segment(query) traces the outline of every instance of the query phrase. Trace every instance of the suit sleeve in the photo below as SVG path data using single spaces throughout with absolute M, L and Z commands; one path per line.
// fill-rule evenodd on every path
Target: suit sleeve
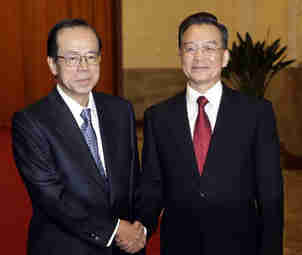
M 109 209 L 105 210 L 92 208 L 85 200 L 77 196 L 63 183 L 61 173 L 56 167 L 56 160 L 53 156 L 52 150 L 40 124 L 26 112 L 22 112 L 14 114 L 12 126 L 13 149 L 16 165 L 23 179 L 31 198 L 34 210 L 39 210 L 63 230 L 81 239 L 102 247 L 105 247 L 113 232 L 118 220 L 111 215 Z
M 274 254 L 275 255 L 281 255 L 283 249 L 282 245 L 283 241 L 283 182 L 280 164 L 280 151 L 279 140 L 277 132 L 276 123 L 271 103 L 265 102 L 260 111 L 258 122 L 255 147 L 256 163 L 257 200 L 257 204 L 260 216 L 260 255 Z
M 140 179 L 139 190 L 139 200 L 138 204 L 139 218 L 142 222 L 148 229 L 148 238 L 155 231 L 158 223 L 158 218 L 163 207 L 162 199 L 162 187 L 161 168 L 157 150 L 156 141 L 152 124 L 151 111 L 147 110 L 144 117 L 144 141 L 142 153 L 142 175 Z
M 137 217 L 137 209 L 136 205 L 137 201 L 137 195 L 138 195 L 137 191 L 139 183 L 139 179 L 141 174 L 141 170 L 140 166 L 138 150 L 137 141 L 136 128 L 136 124 L 134 112 L 133 108 L 131 104 L 129 104 L 130 120 L 130 129 L 131 161 L 131 166 L 130 164 L 131 170 L 130 183 L 129 196 L 130 202 L 129 200 L 129 205 L 131 209 L 130 216 L 131 220 L 135 220 Z

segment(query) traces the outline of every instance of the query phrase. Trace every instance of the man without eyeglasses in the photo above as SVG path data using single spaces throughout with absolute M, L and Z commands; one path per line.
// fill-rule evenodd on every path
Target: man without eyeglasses
M 181 254 L 200 255 L 220 255 L 224 254 L 241 255 L 282 255 L 283 209 L 283 187 L 279 155 L 280 151 L 276 125 L 271 103 L 266 100 L 248 97 L 225 86 L 221 80 L 222 69 L 227 66 L 230 56 L 227 49 L 228 33 L 226 28 L 213 14 L 202 12 L 187 17 L 179 26 L 179 53 L 182 69 L 187 78 L 186 91 L 146 110 L 144 117 L 144 142 L 142 156 L 142 178 L 140 183 L 139 218 L 150 234 L 156 229 L 158 217 L 163 210 L 160 230 L 161 242 L 161 255 Z
M 47 48 L 47 63 L 57 82 L 56 86 L 47 97 L 15 114 L 13 118 L 13 147 L 16 164 L 27 188 L 32 202 L 33 213 L 29 228 L 28 246 L 27 255 L 53 254 L 94 255 L 120 255 L 139 252 L 144 246 L 146 238 L 144 228 L 140 222 L 136 221 L 134 207 L 137 178 L 140 172 L 138 158 L 134 113 L 130 103 L 120 98 L 92 91 L 99 80 L 102 45 L 101 40 L 94 29 L 83 20 L 69 19 L 60 22 L 53 27 L 49 33 Z

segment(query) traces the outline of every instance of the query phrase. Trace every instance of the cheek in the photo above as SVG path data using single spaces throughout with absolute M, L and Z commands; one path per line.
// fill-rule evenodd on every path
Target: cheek
M 90 81 L 89 86 L 96 86 L 96 85 L 98 82 L 100 78 L 100 73 L 98 72 L 93 72 L 90 76 Z
M 223 60 L 222 58 L 218 58 L 218 59 L 213 60 L 212 65 L 213 69 L 217 72 L 221 72 L 220 71 L 223 67 Z
M 190 70 L 190 69 L 192 65 L 192 60 L 191 60 L 188 58 L 183 58 L 181 62 L 183 70 L 188 70 L 186 71 Z
M 67 83 L 70 81 L 73 76 L 73 75 L 68 72 L 65 72 L 61 74 L 61 77 L 64 82 Z
M 220 70 L 222 67 L 222 63 L 220 62 L 215 62 L 214 65 L 213 65 L 216 70 Z
M 100 69 L 98 68 L 93 72 L 93 76 L 97 81 L 99 79 L 100 75 Z
M 67 86 L 69 86 L 73 84 L 73 80 L 75 76 L 75 73 L 73 72 L 66 71 L 62 73 L 61 72 L 60 77 L 63 83 Z

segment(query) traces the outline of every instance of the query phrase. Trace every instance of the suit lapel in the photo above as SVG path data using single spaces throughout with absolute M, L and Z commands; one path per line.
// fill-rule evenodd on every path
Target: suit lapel
M 68 146 L 75 159 L 82 159 L 78 161 L 82 166 L 78 168 L 85 171 L 85 175 L 89 175 L 91 177 L 98 183 L 100 187 L 104 187 L 104 179 L 100 176 L 99 171 L 92 156 L 80 129 L 68 107 L 58 93 L 55 88 L 49 95 L 50 103 L 52 104 L 54 111 L 52 112 L 54 127 L 61 136 L 62 141 Z
M 223 91 L 221 101 L 218 112 L 215 127 L 213 131 L 205 164 L 203 174 L 204 178 L 205 177 L 210 174 L 213 170 L 211 166 L 213 162 L 217 162 L 217 158 L 218 158 L 220 153 L 220 149 L 225 147 L 224 143 L 225 139 L 224 139 L 228 132 L 232 124 L 232 117 L 235 112 L 232 106 L 234 105 L 232 102 L 232 90 L 224 85 L 223 86 Z
M 197 163 L 195 155 L 193 142 L 190 129 L 188 117 L 187 110 L 186 96 L 184 92 L 176 98 L 174 102 L 173 109 L 175 109 L 173 112 L 173 116 L 169 124 L 171 133 L 175 136 L 173 136 L 182 150 L 184 158 L 189 160 L 192 164 L 192 168 L 192 177 L 200 177 Z M 230 121 L 234 112 L 232 106 L 233 104 L 231 99 L 232 97 L 232 90 L 224 85 L 223 86 L 223 92 L 218 112 L 215 127 L 212 136 L 203 172 L 202 177 L 205 177 L 212 172 L 210 165 L 217 160 L 217 155 L 219 155 L 219 147 L 224 148 L 219 144 L 224 142 L 224 137 L 229 126 L 233 124 Z
M 115 166 L 115 162 L 113 159 L 112 155 L 115 155 L 116 151 L 116 148 L 118 148 L 118 142 L 116 138 L 117 130 L 114 129 L 116 125 L 113 119 L 114 113 L 111 112 L 111 108 L 104 102 L 94 97 L 97 110 L 98 114 L 101 137 L 106 168 L 107 176 L 109 180 L 110 190 L 110 202 L 112 206 L 115 196 L 115 189 L 113 186 L 114 182 L 113 179 L 115 174 L 114 169 L 119 169 Z
M 186 95 L 184 91 L 183 93 L 178 96 L 174 102 L 174 105 L 172 105 L 173 110 L 173 114 L 171 120 L 169 123 L 170 131 L 173 136 L 179 147 L 182 151 L 183 157 L 186 161 L 191 162 L 192 166 L 187 169 L 192 169 L 191 175 L 194 177 L 198 177 L 199 173 L 196 159 L 194 149 L 189 123 L 187 110 Z
M 231 101 L 232 92 L 231 89 L 223 85 L 223 89 L 221 101 L 217 115 L 217 117 L 215 127 L 213 133 L 214 138 L 216 134 L 217 133 L 221 132 L 222 129 L 223 131 L 223 125 L 227 123 L 227 121 L 229 118 L 229 114 L 232 114 L 232 110 L 230 108 L 232 99 Z

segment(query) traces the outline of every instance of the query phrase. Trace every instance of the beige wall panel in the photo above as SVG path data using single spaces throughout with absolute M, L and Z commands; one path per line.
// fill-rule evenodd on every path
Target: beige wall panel
M 296 9 L 296 3 L 294 7 L 290 7 L 290 1 L 298 1 L 296 0 L 271 0 L 267 1 L 259 0 L 246 0 L 242 1 L 238 0 L 228 1 L 214 0 L 208 1 L 192 0 L 188 1 L 156 0 L 151 1 L 145 0 L 128 0 L 122 2 L 122 24 L 123 46 L 123 66 L 125 69 L 130 68 L 157 68 L 161 67 L 170 68 L 175 68 L 179 67 L 177 44 L 177 32 L 179 24 L 185 17 L 192 13 L 199 11 L 206 11 L 213 12 L 219 19 L 222 23 L 226 24 L 229 29 L 230 35 L 230 47 L 233 40 L 236 40 L 236 32 L 240 32 L 243 36 L 248 31 L 255 40 L 263 40 L 267 38 L 267 31 L 270 30 L 270 39 L 274 40 L 280 37 L 282 45 L 288 44 L 288 31 L 289 27 L 288 18 L 289 13 L 287 8 L 292 8 Z M 301 24 L 296 24 L 294 38 L 302 42 L 302 37 L 296 32 L 300 28 L 302 35 L 302 19 Z M 300 49 L 295 49 L 300 55 Z
M 255 39 L 262 40 L 266 37 L 268 29 L 270 31 L 270 35 L 269 39 L 275 40 L 275 39 L 279 38 L 283 39 L 281 41 L 282 44 L 288 44 L 288 36 L 287 32 L 288 28 L 288 4 L 287 0 L 271 1 L 264 1 L 256 0 L 255 22 L 254 27 L 255 35 Z

